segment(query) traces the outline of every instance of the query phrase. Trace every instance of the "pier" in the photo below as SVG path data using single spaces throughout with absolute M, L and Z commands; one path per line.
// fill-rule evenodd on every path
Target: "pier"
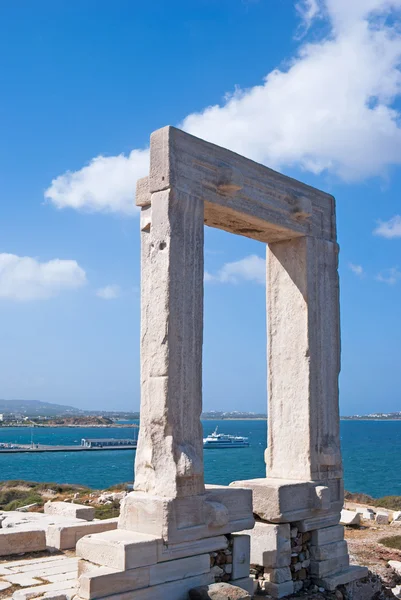
M 80 445 L 47 445 L 30 442 L 32 444 L 20 444 L 0 445 L 0 455 L 3 453 L 26 453 L 30 452 L 34 453 L 43 452 L 77 452 L 111 450 L 136 450 L 137 444 L 137 440 L 112 438 L 83 438 Z
M 101 446 L 88 447 L 77 445 L 55 446 L 57 445 L 38 445 L 33 447 L 29 445 L 22 445 L 15 448 L 0 448 L 0 454 L 13 453 L 27 453 L 50 452 L 89 452 L 111 450 L 136 450 L 137 445 L 134 443 L 131 445 Z

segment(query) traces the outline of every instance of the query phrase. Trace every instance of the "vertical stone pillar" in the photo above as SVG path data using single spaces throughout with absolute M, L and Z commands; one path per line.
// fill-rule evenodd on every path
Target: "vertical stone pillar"
M 203 439 L 200 417 L 202 409 L 203 274 L 204 214 L 203 201 L 188 194 L 171 188 L 151 194 L 151 205 L 142 209 L 141 236 L 142 253 L 141 261 L 141 423 L 135 465 L 135 490 L 158 496 L 173 498 L 204 493 L 203 466 Z
M 338 246 L 335 242 L 309 237 L 302 237 L 270 244 L 267 249 L 267 303 L 268 337 L 268 447 L 266 455 L 267 477 L 308 481 L 325 481 L 342 477 L 342 471 L 339 430 L 338 381 L 340 366 L 339 299 L 338 267 Z

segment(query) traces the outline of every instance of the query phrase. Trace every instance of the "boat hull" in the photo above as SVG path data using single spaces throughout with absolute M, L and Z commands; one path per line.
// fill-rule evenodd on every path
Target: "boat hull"
M 209 442 L 203 445 L 204 450 L 205 449 L 209 448 L 213 449 L 222 448 L 244 448 L 249 447 L 249 443 L 239 443 L 231 442 L 233 443 L 227 442 L 228 443 L 220 442 Z

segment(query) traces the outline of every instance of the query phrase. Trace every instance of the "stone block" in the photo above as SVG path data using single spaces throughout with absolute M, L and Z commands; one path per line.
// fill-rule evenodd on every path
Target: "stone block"
M 66 595 L 70 598 L 75 595 L 76 591 L 75 582 L 67 582 L 53 583 L 17 590 L 13 595 L 13 600 L 30 600 L 31 598 L 44 596 L 48 597 L 52 596 Z
M 44 529 L 35 529 L 20 530 L 16 530 L 10 529 L 0 530 L 0 556 L 4 556 L 23 553 L 41 551 L 46 550 L 46 537 Z
M 287 581 L 291 581 L 292 579 L 291 571 L 289 567 L 280 567 L 282 568 L 270 569 L 265 569 L 265 573 L 269 575 L 268 581 L 279 584 Z
M 122 571 L 105 567 L 95 567 L 80 576 L 79 581 L 78 596 L 86 600 L 90 600 L 142 588 L 149 586 L 150 578 L 150 567 L 144 567 Z
M 39 584 L 43 583 L 42 581 L 31 576 L 23 573 L 21 574 L 16 574 L 5 576 L 2 578 L 14 585 L 18 585 L 22 587 L 30 587 Z
M 319 546 L 343 540 L 344 538 L 344 526 L 340 525 L 333 526 L 311 531 L 311 544 L 315 546 Z
M 360 514 L 356 512 L 344 509 L 341 511 L 340 524 L 344 525 L 353 526 L 359 526 L 360 524 Z
M 112 600 L 136 600 L 188 600 L 188 592 L 193 588 L 208 585 L 214 582 L 213 576 L 209 573 L 205 574 L 186 578 L 182 580 L 135 590 L 135 596 L 132 591 L 113 594 Z
M 51 525 L 47 528 L 46 535 L 46 543 L 48 548 L 63 550 L 71 549 L 75 548 L 78 540 L 87 535 L 104 532 L 117 529 L 118 518 L 114 518 L 95 521 L 78 523 L 66 525 Z
M 296 523 L 299 530 L 304 533 L 318 529 L 325 528 L 337 525 L 340 520 L 340 513 L 331 514 L 313 517 Z
M 0 592 L 2 592 L 11 587 L 12 584 L 9 582 L 4 582 L 0 581 Z
M 220 535 L 222 536 L 211 537 L 192 541 L 173 544 L 167 544 L 160 540 L 158 541 L 157 562 L 168 561 L 180 558 L 212 552 L 227 549 L 228 543 L 226 536 Z
M 236 586 L 230 583 L 213 583 L 213 584 L 192 589 L 189 592 L 189 600 L 250 600 L 253 594 L 245 590 L 241 587 Z
M 390 567 L 394 570 L 395 570 L 398 575 L 401 575 L 401 561 L 391 560 L 388 563 Z
M 95 514 L 95 509 L 92 507 L 67 502 L 55 501 L 47 501 L 44 506 L 44 513 L 48 515 L 58 515 L 71 518 L 82 519 L 88 521 L 93 521 Z
M 310 554 L 311 560 L 323 561 L 343 556 L 348 554 L 347 542 L 343 540 L 323 545 L 315 546 L 310 546 Z
M 316 585 L 323 587 L 329 591 L 333 591 L 340 585 L 344 585 L 356 580 L 361 579 L 368 576 L 368 568 L 366 567 L 354 565 L 352 565 L 338 573 L 331 575 L 326 576 L 315 580 Z
M 183 579 L 210 572 L 210 554 L 204 554 L 206 555 L 194 556 L 156 564 L 150 567 L 150 585 L 152 586 Z
M 275 583 L 268 581 L 264 581 L 262 585 L 263 585 L 264 591 L 274 598 L 277 599 L 290 595 L 294 593 L 294 585 L 293 581 L 289 581 L 282 583 Z
M 393 511 L 392 521 L 395 522 L 399 521 L 400 523 L 401 521 L 401 511 Z
M 252 596 L 253 594 L 254 586 L 254 582 L 252 578 L 250 576 L 238 579 L 232 579 L 230 583 L 234 586 L 239 587 L 244 590 Z
M 123 571 L 157 563 L 157 551 L 158 539 L 154 536 L 117 529 L 103 533 L 85 536 L 78 541 L 76 548 L 76 553 L 78 557 L 96 564 L 112 568 Z
M 381 512 L 377 512 L 376 515 L 375 520 L 377 524 L 386 525 L 389 523 L 389 513 L 380 511 Z
M 374 521 L 375 519 L 375 515 L 374 511 L 369 509 L 364 509 L 366 510 L 359 511 L 360 517 L 362 521 Z
M 126 497 L 122 506 L 119 522 L 120 529 L 147 533 L 161 538 L 169 544 L 176 544 L 226 534 L 253 527 L 254 521 L 252 509 L 252 490 L 234 489 L 222 486 L 207 486 L 205 493 L 200 495 L 170 499 L 152 496 L 139 492 L 133 492 Z M 224 521 L 220 520 L 224 513 Z
M 251 553 L 250 560 L 251 564 L 259 565 L 269 568 L 275 568 L 289 566 L 291 561 L 290 524 L 276 524 L 256 522 L 254 529 L 242 532 L 250 535 L 251 541 Z
M 349 567 L 349 558 L 348 554 L 339 557 L 326 560 L 322 561 L 311 561 L 310 566 L 310 573 L 312 577 L 318 578 L 322 578 L 339 572 Z
M 253 511 L 260 519 L 271 522 L 293 522 L 315 517 L 321 514 L 325 515 L 328 509 L 332 512 L 340 512 L 342 505 L 342 495 L 337 485 L 323 486 L 319 485 L 315 482 L 287 480 L 283 479 L 265 478 L 240 481 L 236 481 L 230 484 L 230 487 L 251 489 L 253 496 Z
M 232 579 L 240 579 L 249 577 L 250 557 L 250 536 L 248 535 L 233 534 L 231 537 L 232 545 Z

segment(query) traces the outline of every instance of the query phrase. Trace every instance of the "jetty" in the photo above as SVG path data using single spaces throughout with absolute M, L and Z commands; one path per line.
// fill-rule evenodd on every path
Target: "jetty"
M 102 438 L 90 439 L 86 438 L 81 440 L 81 445 L 46 445 L 33 443 L 29 444 L 20 444 L 0 445 L 0 455 L 6 453 L 23 453 L 54 452 L 77 452 L 111 450 L 136 450 L 137 444 L 136 440 L 129 439 L 107 438 Z

